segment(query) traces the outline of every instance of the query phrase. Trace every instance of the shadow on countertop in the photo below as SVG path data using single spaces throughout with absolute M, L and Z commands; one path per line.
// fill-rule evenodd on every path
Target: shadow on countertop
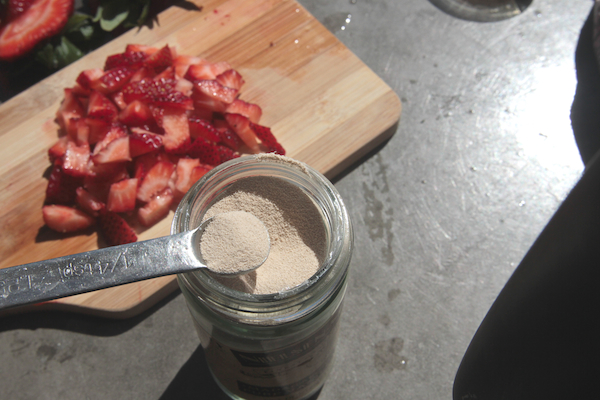
M 592 49 L 592 21 L 590 16 L 583 29 L 576 56 L 578 84 L 572 112 L 573 128 L 582 159 L 587 167 L 583 176 L 542 232 L 513 274 L 490 309 L 473 338 L 464 356 L 455 378 L 453 392 L 453 400 L 481 399 L 492 400 L 509 399 L 514 400 L 585 399 L 600 398 L 600 272 L 600 158 L 594 156 L 600 147 L 600 75 Z

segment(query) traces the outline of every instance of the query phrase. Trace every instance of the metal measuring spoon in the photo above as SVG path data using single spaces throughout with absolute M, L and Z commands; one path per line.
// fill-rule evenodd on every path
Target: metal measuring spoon
M 228 213 L 223 213 L 206 220 L 197 228 L 188 232 L 122 245 L 11 267 L 0 270 L 0 310 L 11 307 L 47 301 L 68 296 L 167 275 L 188 272 L 204 268 L 211 270 L 205 263 L 200 252 L 200 242 L 205 229 L 215 220 Z M 270 242 L 263 260 L 256 265 L 241 265 L 232 273 L 218 273 L 222 276 L 234 276 L 250 272 L 264 263 L 268 255 L 270 247 Z M 261 221 L 252 216 L 266 230 Z

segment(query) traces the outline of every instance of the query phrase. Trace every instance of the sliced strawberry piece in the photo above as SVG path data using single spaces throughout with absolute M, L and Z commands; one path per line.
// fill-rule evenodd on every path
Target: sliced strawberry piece
M 243 85 L 244 81 L 242 77 L 235 69 L 229 69 L 216 76 L 217 81 L 224 86 L 235 89 L 239 91 Z
M 127 66 L 120 66 L 108 70 L 100 77 L 96 80 L 91 82 L 90 87 L 105 94 L 114 92 L 122 88 L 126 84 L 127 84 L 136 71 L 134 68 Z
M 101 164 L 118 162 L 127 161 L 131 160 L 129 149 L 129 137 L 122 137 L 114 140 L 109 143 L 97 153 L 94 149 L 94 154 L 92 157 L 94 164 Z
M 193 83 L 185 79 L 181 78 L 180 78 L 176 80 L 175 90 L 182 93 L 184 95 L 190 97 L 193 91 Z
M 62 159 L 62 158 L 66 152 L 67 146 L 68 141 L 69 141 L 67 136 L 63 136 L 49 149 L 48 153 L 50 161 L 53 162 L 58 159 Z
M 257 104 L 249 103 L 239 99 L 235 99 L 232 103 L 228 105 L 225 111 L 227 113 L 240 114 L 248 118 L 252 122 L 256 124 L 259 122 L 262 115 L 262 110 Z
M 6 6 L 6 10 L 5 21 L 8 22 L 12 21 L 29 9 L 33 2 L 33 0 L 8 0 Z
M 119 110 L 123 110 L 127 107 L 127 103 L 124 100 L 124 96 L 122 92 L 118 91 L 113 93 L 109 94 L 109 97 L 118 108 Z
M 157 195 L 152 198 L 149 202 L 138 210 L 138 219 L 142 225 L 147 226 L 153 225 L 167 215 L 174 200 L 174 196 L 170 188 L 166 188 Z
M 93 172 L 85 178 L 83 183 L 83 187 L 99 200 L 106 203 L 111 184 L 122 180 L 131 178 L 126 168 L 126 163 L 114 163 L 100 164 L 96 165 L 92 163 L 90 169 Z
M 225 62 L 211 63 L 203 59 L 201 62 L 190 65 L 189 66 L 184 76 L 184 78 L 191 81 L 202 80 L 214 80 L 217 76 L 230 69 L 231 69 L 231 65 Z
M 82 71 L 76 79 L 76 82 L 84 89 L 91 91 L 92 87 L 92 82 L 94 82 L 101 78 L 104 73 L 103 69 L 98 68 L 90 69 Z
M 188 117 L 188 121 L 190 133 L 191 138 L 195 138 L 200 136 L 211 141 L 217 143 L 221 140 L 218 132 L 214 126 L 207 120 L 195 117 Z
M 175 71 L 173 67 L 168 67 L 153 77 L 153 80 L 177 80 L 176 76 Z
M 87 228 L 94 223 L 94 219 L 83 211 L 71 207 L 60 205 L 45 205 L 42 209 L 44 223 L 51 229 L 58 232 L 65 233 L 79 231 Z
M 192 97 L 194 104 L 197 108 L 207 108 L 218 112 L 222 112 L 226 109 L 227 105 L 233 102 L 238 94 L 238 90 L 226 87 L 215 80 L 198 80 L 194 82 L 194 86 L 192 94 Z
M 111 121 L 115 120 L 118 114 L 118 110 L 114 103 L 107 97 L 103 94 L 97 91 L 93 90 L 90 96 L 88 105 L 87 112 L 88 117 L 93 118 L 98 118 L 103 119 L 107 121 Z
M 89 129 L 88 142 L 92 145 L 97 143 L 103 140 L 107 134 L 111 129 L 112 124 L 104 119 L 96 118 L 85 118 L 85 122 Z
M 131 101 L 138 100 L 150 103 L 157 106 L 166 107 L 175 107 L 188 110 L 193 109 L 193 102 L 190 98 L 175 90 L 177 83 L 175 80 L 163 79 L 156 81 L 148 79 L 142 79 L 141 81 L 135 82 L 131 82 L 124 87 L 123 92 L 125 102 L 130 103 Z
M 153 123 L 154 119 L 152 112 L 146 104 L 139 100 L 134 100 L 127 105 L 125 109 L 120 112 L 118 117 L 119 121 L 131 127 L 132 126 L 138 127 L 146 125 Z
M 63 158 L 63 170 L 66 174 L 77 177 L 83 177 L 89 174 L 88 164 L 90 159 L 90 146 L 86 143 L 79 146 L 75 143 L 70 141 L 68 142 L 65 154 Z
M 84 116 L 85 112 L 78 98 L 74 94 L 72 89 L 64 89 L 64 97 L 59 108 L 56 113 L 57 121 L 59 125 L 63 130 L 66 134 L 69 130 L 73 131 L 70 120 L 73 118 L 80 118 Z
M 113 55 L 107 57 L 104 67 L 105 72 L 106 71 L 114 68 L 123 66 L 128 67 L 135 69 L 142 67 L 147 56 L 146 52 L 138 51 L 133 51 L 131 52 L 126 52 Z
M 165 132 L 163 139 L 163 144 L 166 151 L 179 154 L 189 147 L 190 137 L 188 118 L 184 109 L 165 109 L 162 118 L 162 127 L 164 128 Z
M 239 155 L 227 147 L 216 144 L 207 140 L 202 137 L 197 137 L 192 143 L 187 152 L 188 155 L 193 158 L 198 158 L 202 163 L 211 165 L 212 167 L 234 158 L 238 157 Z
M 264 146 L 266 146 L 269 152 L 274 152 L 281 155 L 285 155 L 285 150 L 277 140 L 268 127 L 263 126 L 250 122 L 250 127 Z
M 177 55 L 173 60 L 173 65 L 175 69 L 176 75 L 179 77 L 184 77 L 190 65 L 204 63 L 208 62 L 204 59 L 199 57 L 186 55 Z
M 108 211 L 117 212 L 127 212 L 135 210 L 136 200 L 136 194 L 138 186 L 138 180 L 134 178 L 131 179 L 126 179 L 112 184 L 108 193 L 107 208 Z
M 101 201 L 87 190 L 83 187 L 78 187 L 76 190 L 76 202 L 84 211 L 90 215 L 94 216 L 98 216 L 106 207 L 105 203 Z
M 13 20 L 6 23 L 0 31 L 0 59 L 5 60 L 12 60 L 24 55 L 33 49 L 37 43 L 58 33 L 66 24 L 73 10 L 74 4 L 73 0 L 34 0 L 31 5 Z
M 89 144 L 89 136 L 90 128 L 87 123 L 85 118 L 71 118 L 70 122 L 74 125 L 75 131 L 73 138 L 78 145 Z
M 132 128 L 132 133 L 129 137 L 129 144 L 130 156 L 133 158 L 140 156 L 140 155 L 155 151 L 161 148 L 163 144 L 163 137 L 159 135 L 153 133 L 139 128 Z
M 145 63 L 146 66 L 152 69 L 157 73 L 159 73 L 164 70 L 168 67 L 172 65 L 173 59 L 171 50 L 168 45 L 166 45 L 146 58 Z
M 107 147 L 109 143 L 118 138 L 126 137 L 128 133 L 126 128 L 124 125 L 117 123 L 111 123 L 108 127 L 101 140 L 97 142 L 94 148 L 93 155 L 98 154 L 102 150 Z
M 259 152 L 259 146 L 257 140 L 256 134 L 250 127 L 250 123 L 249 119 L 239 114 L 225 114 L 225 119 L 231 127 L 242 140 L 251 150 L 255 152 Z
M 175 188 L 179 195 L 185 194 L 191 187 L 197 181 L 213 167 L 207 165 L 201 164 L 199 159 L 183 158 L 178 161 L 176 171 L 176 175 Z
M 138 188 L 137 197 L 140 201 L 145 202 L 150 201 L 152 197 L 167 187 L 176 167 L 173 163 L 166 161 L 159 161 L 149 169 Z
M 46 188 L 45 203 L 48 204 L 73 204 L 75 198 L 76 190 L 81 184 L 81 179 L 64 173 L 62 169 L 61 162 L 60 160 L 56 160 L 53 165 L 48 180 L 48 184 Z
M 145 45 L 137 44 L 128 44 L 126 47 L 125 52 L 142 52 L 148 55 L 150 55 L 154 53 L 159 50 L 158 48 Z
M 220 138 L 219 143 L 221 143 L 233 150 L 237 151 L 243 142 L 240 138 L 226 122 L 222 120 L 215 120 L 214 124 Z
M 119 215 L 113 212 L 105 212 L 100 215 L 98 220 L 101 232 L 108 245 L 118 245 L 130 243 L 137 241 L 137 236 L 129 224 Z

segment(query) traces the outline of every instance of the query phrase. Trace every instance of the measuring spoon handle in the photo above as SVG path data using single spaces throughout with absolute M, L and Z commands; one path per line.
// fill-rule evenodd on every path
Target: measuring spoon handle
M 194 241 L 200 229 L 159 238 L 96 250 L 8 268 L 0 270 L 0 310 L 11 307 L 41 302 L 161 276 L 180 273 L 204 267 Z

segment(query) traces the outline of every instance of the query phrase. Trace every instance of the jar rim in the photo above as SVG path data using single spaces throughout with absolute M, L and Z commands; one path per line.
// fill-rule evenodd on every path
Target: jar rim
M 240 179 L 251 176 L 272 176 L 285 179 L 299 187 L 306 193 L 315 197 L 321 210 L 329 237 L 329 245 L 317 272 L 299 285 L 272 294 L 255 294 L 238 291 L 221 284 L 205 271 L 198 271 L 179 275 L 178 279 L 196 298 L 222 314 L 239 321 L 241 313 L 249 323 L 264 323 L 268 321 L 295 320 L 317 308 L 329 298 L 345 277 L 345 271 L 341 274 L 337 274 L 337 261 L 344 256 L 345 251 L 351 254 L 352 242 L 352 229 L 346 208 L 337 190 L 322 174 L 302 162 L 286 157 L 269 154 L 260 154 L 240 157 L 222 164 L 212 169 L 191 188 L 181 201 L 175 213 L 171 230 L 172 234 L 192 229 L 193 220 L 204 214 L 226 188 Z M 312 306 L 306 307 L 309 302 Z

